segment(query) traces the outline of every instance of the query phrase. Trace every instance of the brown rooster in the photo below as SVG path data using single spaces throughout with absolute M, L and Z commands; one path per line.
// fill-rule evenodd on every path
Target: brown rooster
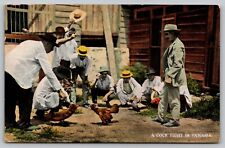
M 45 120 L 50 121 L 62 121 L 68 118 L 74 113 L 78 106 L 79 105 L 74 104 L 70 104 L 69 108 L 67 109 L 63 109 L 62 111 L 56 112 L 50 112 L 44 115 Z
M 119 111 L 119 106 L 116 104 L 112 105 L 112 107 L 110 108 L 97 108 L 95 104 L 93 104 L 90 106 L 93 111 L 97 114 L 98 114 L 101 120 L 103 125 L 108 125 L 108 123 L 110 123 L 113 117 L 112 117 L 111 113 L 118 113 Z

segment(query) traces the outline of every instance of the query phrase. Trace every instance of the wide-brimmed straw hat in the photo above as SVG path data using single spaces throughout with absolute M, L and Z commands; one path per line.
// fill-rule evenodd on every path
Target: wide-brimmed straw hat
M 129 78 L 133 76 L 133 75 L 130 70 L 123 70 L 120 75 L 120 77 L 125 78 Z
M 178 25 L 172 24 L 166 24 L 164 27 L 164 31 L 163 29 L 164 32 L 171 31 L 176 31 L 177 32 L 181 30 L 182 29 L 178 29 L 177 26 Z
M 86 17 L 86 12 L 80 9 L 75 9 L 74 11 L 70 13 L 69 17 L 70 21 L 76 22 L 76 23 L 82 20 Z
M 58 46 L 58 44 L 56 42 L 57 39 L 56 38 L 52 33 L 47 33 L 43 35 L 38 35 L 38 37 L 42 40 L 46 41 L 50 43 L 54 46 Z
M 77 49 L 77 51 L 78 55 L 85 56 L 86 56 L 88 51 L 88 47 L 84 46 L 79 46 Z
M 107 66 L 101 66 L 99 72 L 99 73 L 108 72 L 109 72 L 109 70 Z

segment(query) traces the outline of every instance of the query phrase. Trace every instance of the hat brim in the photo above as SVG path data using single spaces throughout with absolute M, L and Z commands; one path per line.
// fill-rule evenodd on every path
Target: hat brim
M 58 47 L 60 46 L 56 43 L 49 40 L 50 39 L 42 35 L 37 36 L 42 40 L 43 40 L 53 45 L 54 46 Z
M 172 31 L 177 32 L 181 31 L 181 29 L 176 29 L 178 30 L 163 30 L 163 32 L 168 32 Z
M 85 56 L 87 56 L 87 52 L 86 54 L 79 53 L 78 51 L 78 55 Z
M 123 76 L 121 73 L 120 77 L 123 78 L 129 78 L 133 76 L 133 74 L 127 75 L 129 76 Z

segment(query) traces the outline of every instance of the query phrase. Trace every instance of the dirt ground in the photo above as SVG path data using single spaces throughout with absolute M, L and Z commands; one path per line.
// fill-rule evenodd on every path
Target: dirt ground
M 87 108 L 79 107 L 78 109 L 81 114 L 73 114 L 70 118 L 66 119 L 70 124 L 66 127 L 60 126 L 55 123 L 51 124 L 42 123 L 32 118 L 32 123 L 41 127 L 51 126 L 53 129 L 58 131 L 61 136 L 58 138 L 44 140 L 42 139 L 37 139 L 36 142 L 41 142 L 80 143 L 121 143 L 218 143 L 220 138 L 220 126 L 218 121 L 206 120 L 200 120 L 188 118 L 183 118 L 180 120 L 181 126 L 169 128 L 155 122 L 153 122 L 151 118 L 147 116 L 142 116 L 136 112 L 127 108 L 121 108 L 118 114 L 113 115 L 112 123 L 108 125 L 101 125 L 101 121 L 98 116 L 91 109 Z M 5 137 L 5 142 L 18 142 L 14 135 L 11 133 L 6 132 Z M 111 102 L 111 104 L 120 103 L 116 100 Z

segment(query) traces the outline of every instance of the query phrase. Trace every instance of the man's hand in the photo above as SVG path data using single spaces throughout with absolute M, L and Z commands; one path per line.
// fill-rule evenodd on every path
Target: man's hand
M 165 81 L 164 79 L 165 83 L 171 84 L 172 82 L 172 78 L 168 76 L 165 76 Z
M 62 100 L 67 100 L 68 97 L 69 99 L 69 96 L 67 92 L 63 89 L 60 89 L 59 94 L 60 98 L 62 98 Z

